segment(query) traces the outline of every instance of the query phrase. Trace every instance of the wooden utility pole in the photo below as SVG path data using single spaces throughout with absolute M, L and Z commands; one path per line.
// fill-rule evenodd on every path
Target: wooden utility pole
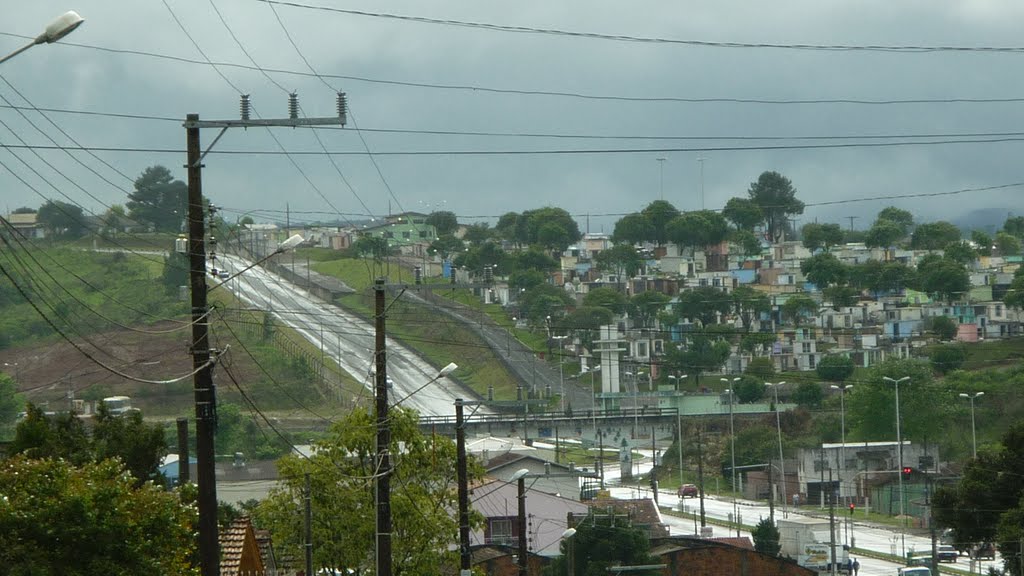
M 202 576 L 220 576 L 214 455 L 214 438 L 216 426 L 216 403 L 208 336 L 205 234 L 205 218 L 202 194 L 200 128 L 189 124 L 186 129 L 187 145 L 188 224 L 192 325 L 191 351 L 193 359 L 197 450 L 198 520 L 199 558 Z M 188 114 L 187 122 L 199 121 L 198 114 Z
M 390 464 L 389 449 L 391 437 L 389 419 L 387 377 L 385 315 L 385 280 L 379 277 L 375 282 L 375 328 L 376 396 L 377 446 L 378 468 L 376 472 L 377 509 L 376 520 L 376 575 L 381 576 L 391 576 L 392 572 L 392 524 L 390 498 Z
M 464 400 L 460 398 L 455 401 L 456 415 L 457 467 L 459 526 L 460 560 L 460 576 L 469 576 L 471 572 L 470 533 L 469 516 L 468 480 L 464 414 Z

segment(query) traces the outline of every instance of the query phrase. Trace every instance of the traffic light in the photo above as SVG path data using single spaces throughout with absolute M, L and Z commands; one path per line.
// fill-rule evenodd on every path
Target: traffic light
M 850 504 L 849 502 L 849 512 L 851 516 L 854 514 L 855 508 L 855 504 L 851 502 Z
M 913 470 L 913 468 L 908 466 L 904 466 L 902 469 L 902 473 L 904 476 L 908 476 L 912 474 Z

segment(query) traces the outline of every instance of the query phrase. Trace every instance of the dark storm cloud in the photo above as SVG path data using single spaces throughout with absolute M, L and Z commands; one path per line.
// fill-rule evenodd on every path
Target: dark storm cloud
M 831 52 L 628 43 L 432 25 L 276 6 L 278 15 L 309 62 L 320 73 L 429 83 L 651 97 L 774 99 L 899 99 L 1024 97 L 1016 71 L 1024 54 Z M 704 157 L 705 205 L 717 208 L 768 169 L 790 176 L 805 202 L 955 190 L 1024 180 L 1016 165 L 1021 143 L 1002 143 L 860 149 L 686 152 L 606 155 L 376 157 L 391 194 L 366 156 L 337 157 L 339 167 L 372 213 L 444 206 L 461 214 L 486 216 L 551 204 L 591 218 L 591 230 L 610 229 L 616 214 L 634 211 L 660 195 L 658 157 L 664 157 L 664 197 L 683 209 L 700 208 L 698 157 Z M 616 102 L 409 87 L 327 78 L 330 87 L 347 90 L 357 124 L 364 128 L 550 133 L 697 136 L 777 136 L 1013 132 L 1021 129 L 1020 104 L 804 105 Z M 653 37 L 755 43 L 1016 46 L 1023 7 L 1014 2 L 663 2 L 619 3 L 582 1 L 497 4 L 465 2 L 344 3 L 344 8 L 513 25 Z M 211 67 L 67 46 L 40 46 L 3 65 L 2 74 L 37 106 L 180 117 L 195 111 L 207 119 L 237 116 L 237 92 Z M 209 157 L 205 190 L 218 204 L 242 210 L 256 208 L 331 211 L 328 201 L 344 213 L 366 212 L 323 157 L 296 158 L 320 193 L 283 157 Z M 72 6 L 88 19 L 67 41 L 203 59 L 161 0 L 126 2 L 91 1 Z M 598 141 L 363 133 L 371 151 L 751 146 L 751 141 Z M 255 61 L 262 67 L 307 71 L 268 4 L 252 0 L 215 0 L 216 7 Z M 183 147 L 183 131 L 178 123 L 50 115 L 82 145 L 122 147 Z M 331 115 L 333 92 L 317 78 L 271 73 L 280 88 L 256 71 L 220 68 L 231 83 L 251 95 L 259 113 L 272 117 L 285 115 L 285 89 L 298 91 L 308 115 Z M 197 44 L 214 61 L 250 64 L 208 1 L 166 0 Z M 1021 191 L 1014 189 L 950 197 L 946 201 L 894 200 L 924 218 L 953 218 L 968 208 L 1014 208 Z M 8 8 L 1 32 L 31 35 L 69 6 L 51 0 Z M 124 194 L 57 152 L 43 152 L 48 160 L 107 204 L 124 203 Z M 179 156 L 105 152 L 102 157 L 132 179 L 149 164 L 164 163 L 183 178 Z M 861 227 L 888 201 L 812 207 L 803 218 L 845 222 L 846 215 L 862 216 Z M 218 149 L 274 149 L 277 145 L 263 130 L 229 132 Z M 41 199 L 5 173 L 3 181 L 7 206 L 38 205 Z M 351 124 L 347 130 L 320 132 L 327 150 L 363 150 Z M 274 133 L 289 150 L 318 150 L 320 146 L 307 130 L 279 130 Z M 23 156 L 68 194 L 94 210 L 103 208 L 27 154 Z M 10 110 L 0 110 L 0 117 L 27 141 L 44 144 L 45 139 Z M 6 153 L 5 162 L 48 197 L 60 196 Z M 131 184 L 89 157 L 76 153 L 123 188 Z M 34 114 L 31 118 L 63 145 L 69 142 Z M 22 40 L 3 36 L 4 48 L 12 51 Z M 13 91 L 0 85 L 0 92 L 17 104 Z M 4 129 L 3 143 L 15 143 L 15 136 Z

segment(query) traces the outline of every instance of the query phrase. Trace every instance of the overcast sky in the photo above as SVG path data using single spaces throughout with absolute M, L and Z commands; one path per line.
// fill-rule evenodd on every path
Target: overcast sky
M 237 119 L 239 91 L 251 94 L 255 111 L 264 118 L 287 117 L 287 91 L 296 90 L 306 116 L 332 116 L 336 89 L 347 91 L 353 117 L 345 130 L 317 130 L 322 146 L 309 129 L 275 129 L 273 134 L 289 152 L 354 152 L 362 155 L 325 155 L 209 155 L 205 161 L 204 190 L 229 221 L 253 209 L 261 221 L 288 205 L 298 219 L 378 216 L 403 210 L 451 209 L 464 221 L 552 205 L 566 208 L 593 232 L 610 231 L 617 218 L 663 196 L 683 211 L 702 207 L 699 157 L 703 159 L 704 206 L 718 209 L 767 169 L 789 176 L 807 204 L 882 196 L 935 193 L 1022 183 L 1021 141 L 878 147 L 771 150 L 721 150 L 815 144 L 846 145 L 866 140 L 754 140 L 750 137 L 973 135 L 948 139 L 992 140 L 991 134 L 1022 132 L 1024 52 L 976 51 L 909 52 L 700 46 L 686 43 L 617 41 L 556 34 L 520 33 L 303 8 L 251 0 L 75 0 L 6 3 L 0 29 L 3 52 L 13 52 L 63 10 L 76 9 L 87 21 L 61 44 L 37 46 L 0 66 L 0 105 L 32 105 L 43 108 L 178 118 L 195 112 L 205 119 Z M 850 0 L 662 2 L 552 1 L 488 2 L 364 2 L 301 0 L 333 8 L 507 26 L 674 40 L 751 44 L 1023 47 L 1024 3 L 1010 0 L 932 1 Z M 164 164 L 184 181 L 184 153 L 97 151 L 95 158 L 83 152 L 40 151 L 0 151 L 4 209 L 69 197 L 94 212 L 123 202 L 131 180 L 149 165 Z M 886 204 L 909 208 L 920 219 L 956 219 L 977 208 L 1021 212 L 1022 187 L 946 196 L 810 206 L 800 223 L 818 219 L 865 227 Z M 184 150 L 185 135 L 180 122 L 49 113 L 45 115 L 84 147 Z M 38 112 L 25 112 L 32 124 L 8 107 L 0 109 L 0 143 L 72 144 Z M 1022 98 L 1019 102 L 876 104 L 824 103 L 783 104 L 648 101 L 644 98 L 775 100 L 925 100 Z M 281 150 L 266 129 L 229 130 L 214 151 Z M 398 130 L 699 138 L 703 139 L 584 139 L 388 133 L 373 130 Z M 674 151 L 594 154 L 386 155 L 398 151 L 636 150 L 653 148 Z M 629 97 L 628 101 L 413 86 L 377 81 Z M 205 65 L 206 60 L 296 72 L 304 75 Z M 194 62 L 100 50 L 72 44 L 162 55 Z M 216 132 L 203 130 L 204 148 Z M 865 142 L 911 141 L 903 137 Z

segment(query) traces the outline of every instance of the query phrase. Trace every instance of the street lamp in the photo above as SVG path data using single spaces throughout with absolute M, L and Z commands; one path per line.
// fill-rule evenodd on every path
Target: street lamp
M 671 375 L 671 374 L 667 376 L 670 380 L 674 381 L 674 386 L 678 392 L 681 387 L 683 382 L 689 375 L 678 375 Z
M 590 367 L 586 367 L 581 370 L 585 373 L 590 372 L 590 385 L 592 393 L 592 409 L 591 411 L 594 429 L 596 434 L 597 430 L 596 417 L 597 409 L 596 392 L 595 387 L 594 374 L 601 369 L 601 365 L 597 365 Z
M 841 437 L 840 460 L 839 466 L 840 486 L 840 497 L 841 495 L 841 491 L 842 481 L 845 464 L 845 395 L 849 389 L 853 388 L 853 385 L 831 385 L 830 388 L 835 390 L 839 390 L 841 395 Z
M 911 380 L 909 376 L 905 376 L 898 379 L 883 377 L 884 381 L 891 383 L 895 385 L 896 421 L 897 444 L 899 491 L 899 508 L 901 519 L 903 523 L 904 509 L 903 464 L 902 444 L 900 422 L 900 412 L 899 389 L 900 383 Z
M 734 392 L 730 387 L 724 391 L 729 395 L 729 418 L 731 451 L 731 467 L 732 489 L 734 492 L 737 487 L 736 465 L 735 458 L 735 439 L 733 409 L 733 398 Z M 740 526 L 738 514 L 738 506 L 735 495 L 733 498 L 734 508 L 733 518 L 736 523 L 737 537 L 740 537 Z M 730 380 L 733 382 L 740 381 L 739 376 Z M 726 378 L 719 378 L 723 382 L 731 382 Z
M 779 457 L 781 480 L 781 491 L 783 506 L 783 514 L 787 516 L 787 501 L 786 484 L 781 428 L 778 389 L 785 384 L 785 380 L 774 384 L 766 382 L 765 385 L 772 388 L 774 396 L 774 402 L 776 415 L 779 452 Z
M 982 392 L 978 392 L 973 394 L 961 393 L 959 395 L 960 397 L 969 399 L 970 403 L 971 411 L 972 435 L 972 455 L 975 460 L 977 457 L 976 430 L 975 425 L 975 399 L 985 394 Z
M 564 414 L 565 410 L 565 398 L 563 358 L 564 352 L 563 343 L 566 338 L 568 338 L 568 335 L 563 335 L 561 336 L 553 336 L 552 339 L 557 340 L 559 352 L 558 356 L 560 384 L 559 388 L 560 400 L 560 409 Z
M 68 11 L 55 19 L 46 27 L 42 34 L 38 36 L 30 43 L 0 59 L 1 64 L 36 45 L 44 43 L 52 43 L 61 39 L 73 31 L 84 22 L 83 18 L 73 11 Z
M 567 543 L 567 558 L 568 576 L 574 576 L 574 557 L 573 542 L 572 538 L 578 531 L 574 528 L 569 528 L 562 532 L 561 539 Z

